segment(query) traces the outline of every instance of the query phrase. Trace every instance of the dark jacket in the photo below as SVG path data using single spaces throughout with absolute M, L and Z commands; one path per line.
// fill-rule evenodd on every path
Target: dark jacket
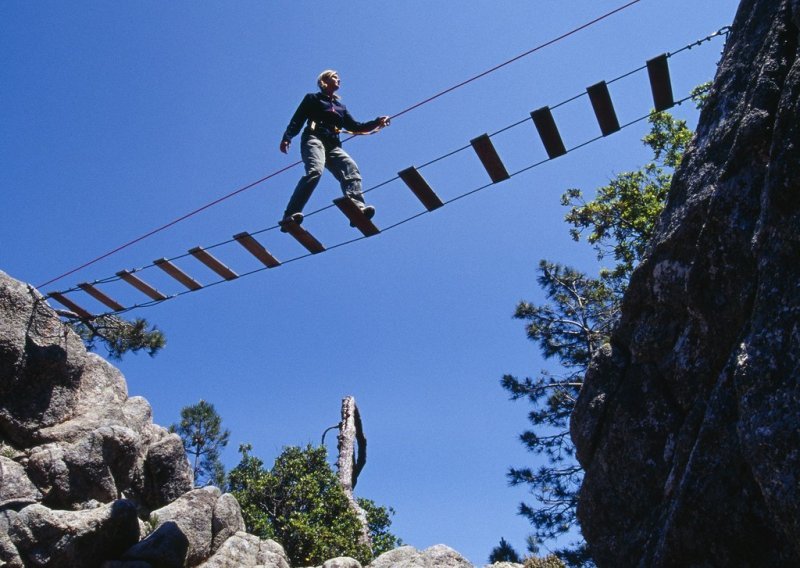
M 380 122 L 378 118 L 364 123 L 355 120 L 341 101 L 336 97 L 329 96 L 322 92 L 306 94 L 289 123 L 283 136 L 283 140 L 290 141 L 299 133 L 305 123 L 314 123 L 316 129 L 314 133 L 329 137 L 334 137 L 338 139 L 337 130 L 344 129 L 353 132 L 367 132 L 378 126 Z

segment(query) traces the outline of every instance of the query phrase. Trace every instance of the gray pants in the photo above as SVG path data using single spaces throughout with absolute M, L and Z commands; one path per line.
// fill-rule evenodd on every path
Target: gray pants
M 305 174 L 299 181 L 290 199 L 285 212 L 285 217 L 297 212 L 301 212 L 310 198 L 320 179 L 324 168 L 328 169 L 340 183 L 343 194 L 359 203 L 364 204 L 361 188 L 361 176 L 356 164 L 338 143 L 330 142 L 326 145 L 320 138 L 304 131 L 301 141 L 301 155 L 305 168 Z

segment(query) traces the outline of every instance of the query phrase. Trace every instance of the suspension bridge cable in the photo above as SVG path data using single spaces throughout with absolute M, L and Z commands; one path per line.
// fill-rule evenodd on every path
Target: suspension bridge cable
M 36 287 L 41 288 L 60 280 L 167 229 L 216 205 L 248 190 L 302 163 L 297 161 L 235 190 L 193 210 L 169 222 L 123 244 L 103 254 L 41 284 Z M 391 116 L 392 119 L 402 116 L 453 91 L 477 80 L 542 49 L 559 42 L 636 4 L 642 0 L 633 0 L 613 10 L 575 28 L 557 37 L 547 41 L 531 49 L 429 97 Z M 344 141 L 352 139 L 352 136 Z
M 392 118 L 400 116 L 434 100 L 448 93 L 483 77 L 529 55 L 571 36 L 607 18 L 632 6 L 641 0 L 632 0 L 632 1 L 613 10 L 570 31 L 531 49 L 489 69 L 442 91 L 396 114 Z
M 677 54 L 709 41 L 718 36 L 727 34 L 729 27 L 726 26 L 709 35 L 668 54 L 670 57 Z M 421 169 L 450 157 L 471 147 L 471 143 L 441 155 L 420 165 L 416 169 Z M 493 137 L 530 121 L 530 116 L 520 120 L 491 133 L 488 137 Z M 568 98 L 549 107 L 551 109 L 555 109 L 588 95 L 585 90 L 578 94 Z M 645 69 L 646 64 L 607 81 L 609 85 L 626 78 Z M 364 193 L 370 192 L 385 186 L 399 179 L 399 176 L 395 176 L 364 190 Z M 105 284 L 120 280 L 120 276 L 112 276 L 91 282 L 92 285 Z M 211 250 L 234 242 L 236 238 L 232 238 L 204 247 L 205 250 Z M 453 202 L 495 184 L 490 183 L 486 185 L 456 197 L 446 203 Z M 307 218 L 333 208 L 333 203 L 305 214 Z M 539 166 L 550 160 L 545 159 L 510 175 L 510 177 Z M 249 233 L 254 236 L 277 229 L 278 224 Z M 171 262 L 192 256 L 189 252 L 165 259 Z M 132 269 L 133 273 L 155 267 L 155 262 L 151 264 Z M 573 148 L 571 152 L 603 137 L 602 135 Z M 80 290 L 79 285 L 59 292 L 64 294 Z M 283 262 L 283 264 L 309 256 L 310 253 Z M 365 237 L 360 237 L 342 244 L 348 244 Z M 402 224 L 418 216 L 417 215 L 398 223 Z M 336 248 L 343 245 L 339 244 L 328 248 Z M 387 228 L 394 228 L 396 224 Z
M 206 289 L 230 281 L 223 278 L 205 285 L 197 290 L 186 290 L 167 296 L 163 299 L 144 302 L 132 305 L 121 310 L 107 312 L 94 317 L 118 315 L 137 309 L 151 307 L 187 294 Z M 463 193 L 443 202 L 443 205 L 448 205 L 485 190 L 497 184 L 493 182 L 478 187 Z M 524 174 L 557 158 L 546 158 L 509 174 L 510 178 Z M 382 229 L 381 234 L 410 222 L 430 212 L 425 210 L 397 222 Z M 363 235 L 327 247 L 324 252 L 344 247 L 369 237 Z M 655 115 L 659 111 L 652 111 L 620 126 L 620 130 L 626 129 Z M 590 145 L 606 137 L 601 135 L 585 141 L 569 149 L 565 153 L 571 153 Z M 315 255 L 309 252 L 280 262 L 282 266 Z M 238 279 L 254 275 L 269 269 L 265 266 L 238 275 Z M 678 106 L 692 99 L 692 94 L 674 102 Z

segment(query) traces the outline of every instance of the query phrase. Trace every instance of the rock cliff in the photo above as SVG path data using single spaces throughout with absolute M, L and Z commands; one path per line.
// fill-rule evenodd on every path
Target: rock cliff
M 128 397 L 126 382 L 118 370 L 95 354 L 88 353 L 80 339 L 64 325 L 34 289 L 0 272 L 0 565 L 64 567 L 99 566 L 106 560 L 153 561 L 160 566 L 195 565 L 213 556 L 227 540 L 245 529 L 237 502 L 215 488 L 194 490 L 192 475 L 180 438 L 152 422 L 151 407 L 142 397 Z
M 633 277 L 623 303 L 621 322 L 609 345 L 593 360 L 572 419 L 571 430 L 585 474 L 578 511 L 584 534 L 599 566 L 800 566 L 800 252 L 800 61 L 798 57 L 799 0 L 742 0 L 709 99 L 701 115 L 697 135 L 674 180 L 652 249 Z
M 15 568 L 181 568 L 185 566 L 211 568 L 291 568 L 281 545 L 246 533 L 238 501 L 213 486 L 194 490 L 191 470 L 180 437 L 153 423 L 150 404 L 141 397 L 129 397 L 122 373 L 98 356 L 87 352 L 80 338 L 63 323 L 34 288 L 0 272 L 0 566 Z M 441 545 L 420 551 L 410 547 L 400 547 L 375 559 L 370 568 L 474 568 L 469 562 L 452 549 Z M 354 558 L 335 558 L 325 563 L 324 568 L 362 568 Z

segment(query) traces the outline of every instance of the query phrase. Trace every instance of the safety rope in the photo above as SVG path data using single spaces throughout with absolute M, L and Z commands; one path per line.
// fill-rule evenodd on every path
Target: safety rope
M 728 26 L 717 31 L 682 48 L 668 54 L 670 57 L 709 41 L 720 35 L 727 35 Z M 472 147 L 470 143 L 420 165 L 416 169 L 422 169 Z M 524 119 L 520 120 L 491 133 L 488 137 L 493 137 L 530 121 L 530 115 Z M 606 81 L 608 85 L 615 83 L 645 69 L 645 65 Z M 495 184 L 491 183 L 467 192 L 445 202 L 445 204 L 453 202 L 483 190 Z M 549 107 L 555 109 L 587 95 L 586 91 L 577 94 Z M 370 192 L 385 186 L 399 179 L 398 175 L 365 189 L 364 193 Z M 146 307 L 160 303 L 166 300 L 157 300 L 132 306 L 121 311 L 104 314 L 121 313 L 141 307 Z M 423 211 L 415 215 L 382 229 L 383 232 L 406 223 L 428 212 Z M 509 176 L 512 177 L 541 165 L 552 160 L 548 158 L 522 169 Z M 91 282 L 92 285 L 106 284 L 120 280 L 120 276 L 113 276 Z M 329 251 L 366 238 L 362 236 L 325 248 Z M 236 240 L 231 238 L 206 247 L 203 250 L 211 250 L 231 243 Z M 332 208 L 335 206 L 331 204 L 305 214 L 307 218 Z M 277 229 L 279 224 L 249 233 L 253 236 Z M 600 135 L 569 150 L 574 151 L 604 137 Z M 152 262 L 151 264 L 130 270 L 129 273 L 136 273 L 157 266 Z M 280 262 L 286 264 L 313 255 L 308 253 Z M 167 259 L 171 262 L 191 256 L 189 252 Z M 626 127 L 652 116 L 652 113 L 624 125 Z M 80 290 L 79 286 L 58 292 L 64 294 Z M 170 299 L 196 290 L 186 290 L 166 298 Z M 203 286 L 204 288 L 229 281 L 225 279 Z M 266 268 L 261 268 L 240 276 L 245 276 L 260 272 Z M 674 103 L 679 105 L 689 99 L 692 95 Z
M 209 203 L 195 209 L 167 223 L 121 245 L 103 254 L 37 286 L 37 288 L 42 288 L 75 273 L 169 228 L 206 210 L 246 191 L 302 163 L 302 161 L 297 161 L 235 190 Z M 632 6 L 642 0 L 632 0 L 632 1 L 575 28 L 557 37 L 535 47 L 470 78 L 444 90 L 391 116 L 392 119 L 410 112 L 442 96 L 477 80 L 520 59 L 569 37 L 607 18 Z
M 231 280 L 221 279 L 205 285 L 197 290 L 186 290 L 167 296 L 161 300 L 156 300 L 135 304 L 118 311 L 111 311 L 97 315 L 96 317 L 123 314 L 136 309 L 151 307 L 164 302 L 195 292 L 219 285 Z M 492 182 L 466 192 L 443 202 L 443 207 L 492 187 L 496 183 Z M 431 211 L 425 210 L 381 229 L 381 234 L 393 229 L 397 228 L 426 214 Z M 509 179 L 541 166 L 557 158 L 547 158 L 509 174 Z M 326 247 L 325 252 L 341 248 L 368 238 L 364 235 Z M 606 137 L 600 135 L 577 145 L 567 150 L 567 154 L 585 147 Z M 620 130 L 625 129 L 649 118 L 658 113 L 654 111 L 620 126 Z M 313 256 L 318 256 L 319 252 L 315 254 L 310 252 L 280 262 L 284 265 Z M 239 274 L 237 280 L 257 274 L 269 269 L 268 267 L 262 267 Z M 676 106 L 680 105 L 692 99 L 691 95 L 674 102 Z

